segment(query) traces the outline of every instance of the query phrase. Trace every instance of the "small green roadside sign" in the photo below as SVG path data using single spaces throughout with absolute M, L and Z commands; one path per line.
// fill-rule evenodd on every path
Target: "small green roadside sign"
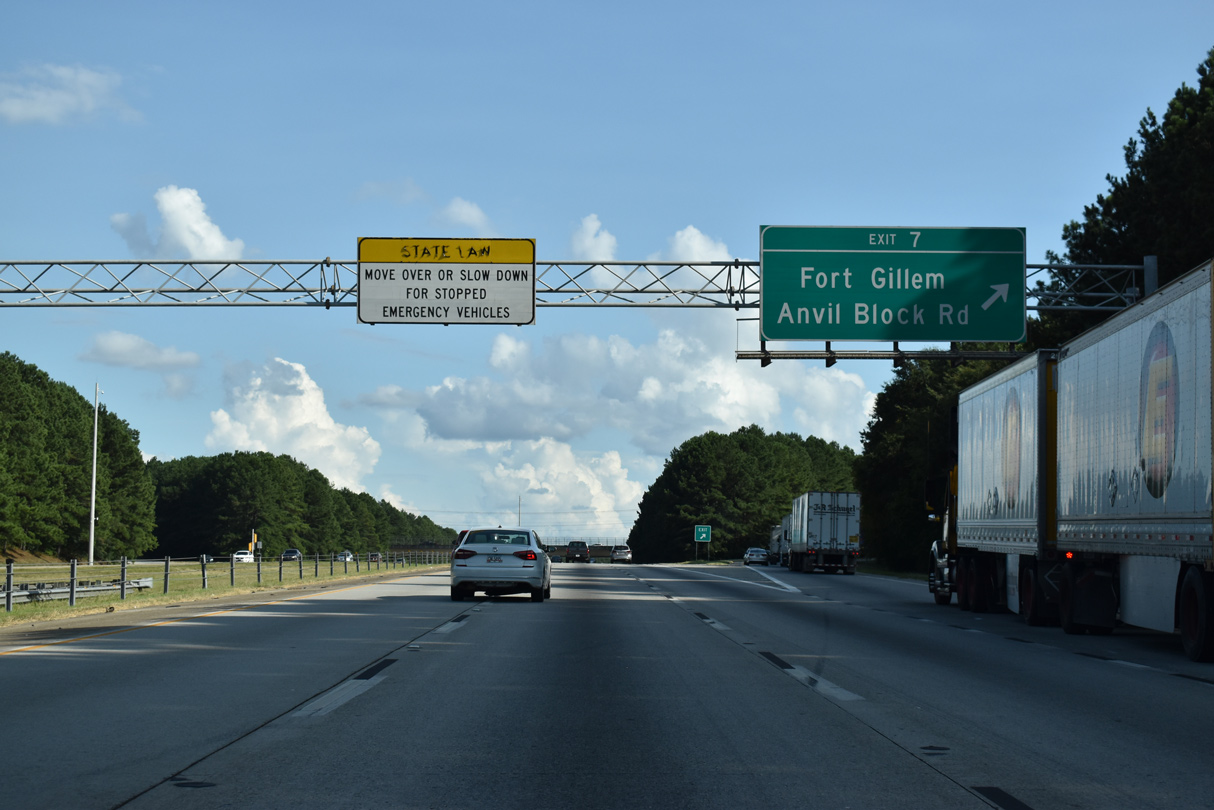
M 709 543 L 711 538 L 711 525 L 695 525 L 695 542 L 700 543 Z
M 767 340 L 969 341 L 1015 342 L 1025 337 L 1025 272 L 1026 234 L 1024 228 L 836 227 L 763 226 L 760 230 L 760 284 L 761 336 Z

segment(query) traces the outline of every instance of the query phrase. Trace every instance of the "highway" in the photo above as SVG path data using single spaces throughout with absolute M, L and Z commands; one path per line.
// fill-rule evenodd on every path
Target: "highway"
M 1209 808 L 1214 802 L 1210 742 L 1214 721 L 1214 667 L 1189 662 L 1175 638 L 1135 630 L 1098 638 L 1027 626 L 1011 615 L 980 615 L 934 605 L 924 583 L 872 576 L 812 575 L 754 566 L 556 565 L 552 600 L 538 605 L 521 596 L 451 602 L 446 572 L 160 609 L 128 611 L 0 632 L 0 728 L 4 741 L 0 805 L 16 808 L 908 808 Z

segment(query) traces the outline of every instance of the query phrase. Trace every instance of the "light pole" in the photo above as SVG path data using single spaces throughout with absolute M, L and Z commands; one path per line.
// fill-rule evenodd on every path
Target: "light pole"
M 95 383 L 95 390 L 92 473 L 90 509 L 89 553 L 88 560 L 90 567 L 94 562 L 94 547 L 96 516 L 96 495 L 97 461 L 99 398 L 100 391 L 99 383 Z

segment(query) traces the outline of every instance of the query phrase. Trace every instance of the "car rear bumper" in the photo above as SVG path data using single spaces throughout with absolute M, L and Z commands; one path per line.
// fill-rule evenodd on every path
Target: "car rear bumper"
M 505 570 L 490 572 L 451 572 L 451 584 L 453 588 L 458 588 L 496 593 L 514 593 L 528 591 L 544 587 L 542 570 L 528 571 L 510 571 Z

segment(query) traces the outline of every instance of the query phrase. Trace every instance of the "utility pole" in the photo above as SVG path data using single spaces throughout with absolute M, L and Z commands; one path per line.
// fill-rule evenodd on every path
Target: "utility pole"
M 96 523 L 96 491 L 97 469 L 98 424 L 99 406 L 99 383 L 95 383 L 95 397 L 93 443 L 91 495 L 90 504 L 90 522 L 88 564 L 93 566 L 94 560 L 95 531 Z

